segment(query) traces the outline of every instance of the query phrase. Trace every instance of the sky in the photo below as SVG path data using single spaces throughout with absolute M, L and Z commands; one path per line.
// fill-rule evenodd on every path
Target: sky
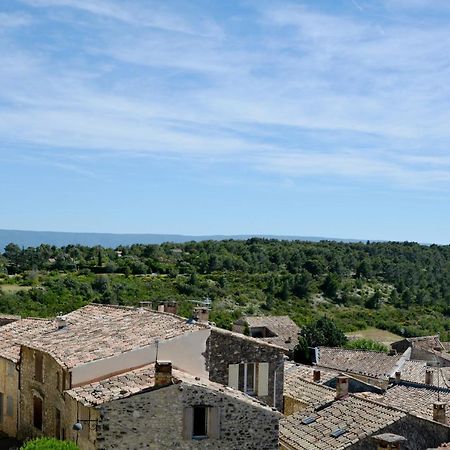
M 0 229 L 131 233 L 226 234 L 264 234 L 450 243 L 450 2 L 446 0 L 252 0 L 166 0 L 8 0 L 0 3 Z

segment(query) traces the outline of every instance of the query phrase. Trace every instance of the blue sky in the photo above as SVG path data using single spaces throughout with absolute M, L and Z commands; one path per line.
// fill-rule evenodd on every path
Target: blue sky
M 186 234 L 267 234 L 401 240 L 450 243 L 450 1 L 442 0 L 219 1 L 215 0 L 166 1 L 62 0 L 10 0 L 0 3 L 0 150 L 1 228 L 66 231 L 175 233 Z

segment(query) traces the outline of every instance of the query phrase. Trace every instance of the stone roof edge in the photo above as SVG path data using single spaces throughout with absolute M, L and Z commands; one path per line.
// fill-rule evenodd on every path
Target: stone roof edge
M 402 386 L 415 388 L 420 389 L 427 389 L 429 390 L 450 393 L 450 389 L 447 385 L 443 386 L 430 385 L 423 383 L 416 382 L 403 379 L 402 378 L 399 382 L 395 382 L 391 387 L 392 388 L 396 386 Z
M 339 347 L 338 347 L 318 346 L 319 349 L 323 349 L 338 350 L 352 352 L 357 352 L 372 353 L 379 354 L 387 356 L 391 358 L 399 357 L 401 356 L 400 354 L 394 355 L 390 355 L 384 352 L 381 352 L 373 350 L 355 349 L 348 349 L 340 347 Z
M 218 326 L 209 325 L 209 328 L 213 331 L 215 331 L 219 333 L 228 335 L 236 337 L 256 344 L 261 345 L 282 351 L 283 353 L 287 351 L 286 350 L 285 348 L 277 345 L 266 342 L 257 338 L 250 337 L 243 334 L 227 330 L 217 327 Z

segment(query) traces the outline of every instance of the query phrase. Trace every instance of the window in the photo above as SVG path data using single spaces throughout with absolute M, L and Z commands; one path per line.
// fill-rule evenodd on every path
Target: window
M 238 389 L 250 395 L 266 396 L 269 395 L 268 382 L 269 384 L 269 363 L 263 362 L 259 363 L 249 363 L 233 364 L 229 365 L 228 381 L 228 385 L 233 388 Z
M 13 417 L 14 415 L 14 401 L 12 396 L 7 396 L 7 402 L 6 415 L 10 417 Z
M 39 382 L 43 382 L 43 355 L 40 353 L 35 353 L 35 368 L 34 379 Z
M 214 407 L 202 405 L 197 405 L 185 408 L 183 420 L 183 436 L 185 440 L 218 439 L 220 436 L 220 410 L 218 407 Z
M 61 389 L 60 377 L 60 373 L 59 370 L 56 374 L 56 387 L 59 392 Z
M 33 421 L 34 427 L 39 429 L 42 430 L 42 417 L 43 405 L 43 401 L 40 397 L 34 396 L 33 397 Z
M 56 439 L 61 439 L 61 414 L 60 410 L 56 408 L 55 411 L 55 435 Z
M 192 435 L 193 439 L 198 438 L 203 438 L 207 437 L 208 433 L 207 426 L 207 407 L 203 406 L 195 406 L 193 409 L 193 431 Z

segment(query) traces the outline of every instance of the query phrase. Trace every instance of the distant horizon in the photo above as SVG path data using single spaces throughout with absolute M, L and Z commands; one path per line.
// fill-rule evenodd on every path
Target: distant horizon
M 203 0 L 160 2 L 153 0 L 12 0 L 0 3 L 0 17 L 2 66 L 0 70 L 0 155 L 1 226 L 8 230 L 91 230 L 84 233 L 148 234 L 148 230 L 164 230 L 164 234 L 216 235 L 335 236 L 366 236 L 373 241 L 450 243 L 450 103 L 448 33 L 450 22 L 450 3 L 439 0 L 349 0 L 342 2 L 295 0 L 230 0 L 222 3 Z

